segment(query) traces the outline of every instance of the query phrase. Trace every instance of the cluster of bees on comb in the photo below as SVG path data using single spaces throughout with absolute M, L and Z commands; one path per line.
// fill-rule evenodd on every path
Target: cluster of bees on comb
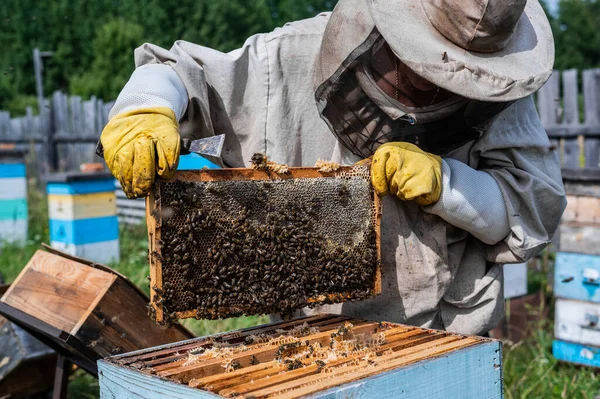
M 161 184 L 160 198 L 162 217 L 161 226 L 160 253 L 151 254 L 159 259 L 162 266 L 162 288 L 154 287 L 154 302 L 162 306 L 166 321 L 176 320 L 181 313 L 192 311 L 195 318 L 212 319 L 240 316 L 246 314 L 279 314 L 287 318 L 298 308 L 369 298 L 373 295 L 374 276 L 378 263 L 378 257 L 374 225 L 367 229 L 353 241 L 347 238 L 341 245 L 323 234 L 321 217 L 326 207 L 351 208 L 351 192 L 348 181 L 341 181 L 329 186 L 327 195 L 313 194 L 299 198 L 292 191 L 296 185 L 291 179 L 286 181 L 280 180 L 264 180 L 208 182 L 170 181 Z M 267 165 L 266 159 L 259 160 Z

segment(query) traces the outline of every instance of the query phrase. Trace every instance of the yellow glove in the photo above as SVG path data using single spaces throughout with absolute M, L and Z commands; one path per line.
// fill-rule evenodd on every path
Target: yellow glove
M 375 191 L 380 195 L 385 195 L 389 192 L 404 200 L 413 200 L 420 205 L 428 205 L 438 201 L 441 193 L 442 183 L 442 161 L 440 157 L 423 151 L 413 144 L 402 142 L 392 142 L 381 145 L 376 151 L 373 157 L 371 169 L 371 178 Z
M 101 141 L 104 151 L 104 157 L 109 169 L 118 180 L 128 198 L 135 198 L 145 196 L 151 189 L 156 175 L 166 178 L 170 178 L 176 170 L 179 158 L 180 148 L 180 139 L 177 122 L 173 111 L 165 107 L 139 109 L 119 114 L 112 118 L 102 132 Z

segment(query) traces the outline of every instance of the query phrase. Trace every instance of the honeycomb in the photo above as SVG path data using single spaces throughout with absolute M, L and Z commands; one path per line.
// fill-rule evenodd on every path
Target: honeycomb
M 357 166 L 349 168 L 342 168 L 335 173 L 313 173 L 308 177 L 298 177 L 291 167 L 292 176 L 284 178 L 274 173 L 254 171 L 250 180 L 244 172 L 237 175 L 231 170 L 210 170 L 180 173 L 173 179 L 157 181 L 154 193 L 154 206 L 150 213 L 156 220 L 156 231 L 151 234 L 151 264 L 160 269 L 151 283 L 154 290 L 152 299 L 156 309 L 162 310 L 155 316 L 159 322 L 161 313 L 166 320 L 190 317 L 212 319 L 254 314 L 280 313 L 284 316 L 301 307 L 368 298 L 377 293 L 377 275 L 379 268 L 378 233 L 378 203 L 371 187 L 368 167 Z

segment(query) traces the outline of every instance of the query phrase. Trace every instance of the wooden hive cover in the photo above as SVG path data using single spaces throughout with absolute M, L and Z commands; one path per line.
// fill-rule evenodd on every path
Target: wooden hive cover
M 165 394 L 172 399 L 235 397 L 248 399 L 317 397 L 322 398 L 393 398 L 430 399 L 434 398 L 489 399 L 502 397 L 501 341 L 389 323 L 372 322 L 333 315 L 320 315 L 235 331 L 109 358 L 98 363 L 101 371 L 100 386 L 102 397 L 137 397 L 158 398 Z
M 238 316 L 244 314 L 289 313 L 300 307 L 368 298 L 380 292 L 379 200 L 371 187 L 369 169 L 363 166 L 353 166 L 326 173 L 314 168 L 290 168 L 288 173 L 281 174 L 253 169 L 226 169 L 177 172 L 171 180 L 159 180 L 149 198 L 147 206 L 151 273 L 151 298 L 157 321 L 189 317 L 206 318 L 220 318 Z
M 33 333 L 51 347 L 71 358 L 76 363 L 92 373 L 96 372 L 96 360 L 105 356 L 191 338 L 192 334 L 179 325 L 169 327 L 156 325 L 147 315 L 146 306 L 148 299 L 140 290 L 122 276 L 103 265 L 91 267 L 89 262 L 65 254 L 61 255 L 38 250 L 0 300 L 0 313 L 27 330 Z

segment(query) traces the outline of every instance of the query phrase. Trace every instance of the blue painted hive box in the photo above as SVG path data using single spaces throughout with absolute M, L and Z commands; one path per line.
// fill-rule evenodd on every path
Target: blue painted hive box
M 180 399 L 233 397 L 242 398 L 393 398 L 486 399 L 503 398 L 501 341 L 383 322 L 372 322 L 333 315 L 317 315 L 205 337 L 107 358 L 98 362 L 101 398 L 175 398 Z
M 24 244 L 27 239 L 28 227 L 27 181 L 26 176 L 26 167 L 24 159 L 25 152 L 17 150 L 0 150 L 0 244 L 3 242 L 12 242 Z
M 585 366 L 600 367 L 600 169 L 580 169 L 576 170 L 562 170 L 568 204 L 562 218 L 560 229 L 560 252 L 556 255 L 554 280 L 555 308 L 555 340 L 553 344 L 553 354 L 558 360 L 570 362 Z
M 66 253 L 100 263 L 118 262 L 120 257 L 119 248 L 119 234 L 116 207 L 115 181 L 112 175 L 106 172 L 70 172 L 51 175 L 47 179 L 48 207 L 51 246 Z

